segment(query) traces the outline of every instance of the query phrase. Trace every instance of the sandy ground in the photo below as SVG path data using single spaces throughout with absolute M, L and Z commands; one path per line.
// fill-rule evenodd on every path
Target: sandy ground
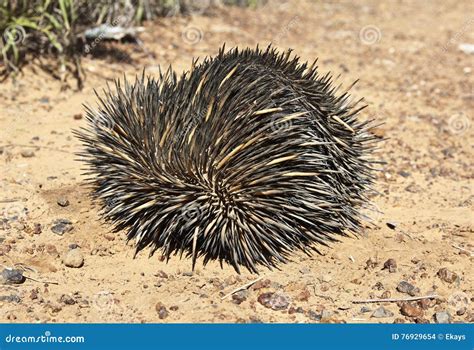
M 0 85 L 0 214 L 0 262 L 6 267 L 21 269 L 29 279 L 18 285 L 0 284 L 0 322 L 437 322 L 473 322 L 474 271 L 473 266 L 473 114 L 474 98 L 473 57 L 457 48 L 460 43 L 474 43 L 474 7 L 472 1 L 369 1 L 364 5 L 354 5 L 349 2 L 285 2 L 255 10 L 236 8 L 213 9 L 203 16 L 165 18 L 149 24 L 141 37 L 146 49 L 123 43 L 112 46 L 125 53 L 114 56 L 92 49 L 100 58 L 85 57 L 83 61 L 87 77 L 83 91 L 75 91 L 73 78 L 68 79 L 72 88 L 61 92 L 59 83 L 33 65 L 26 67 L 16 81 L 8 80 Z M 191 261 L 174 258 L 166 265 L 157 254 L 149 259 L 146 251 L 133 260 L 134 248 L 125 244 L 124 233 L 112 234 L 100 219 L 83 186 L 82 165 L 74 159 L 80 143 L 72 136 L 72 130 L 84 125 L 82 102 L 95 103 L 93 89 L 105 87 L 106 81 L 126 74 L 132 77 L 146 67 L 149 74 L 157 74 L 157 67 L 171 64 L 179 71 L 188 69 L 193 57 L 213 55 L 225 41 L 227 47 L 265 45 L 272 41 L 281 49 L 291 47 L 304 61 L 319 57 L 320 72 L 332 71 L 345 86 L 360 78 L 352 92 L 358 97 L 364 97 L 369 106 L 363 113 L 365 117 L 374 116 L 384 124 L 378 132 L 388 139 L 382 146 L 381 157 L 388 163 L 379 174 L 377 188 L 382 194 L 373 198 L 381 213 L 373 215 L 375 225 L 365 227 L 358 239 L 347 238 L 311 257 L 295 253 L 293 261 L 273 271 L 262 269 L 260 276 L 244 272 L 238 276 L 231 267 L 211 263 L 191 273 Z M 434 300 L 356 304 L 357 300 L 384 298 L 402 299 L 437 294 Z M 79 268 L 66 267 L 62 261 L 71 248 L 84 257 L 84 265 Z M 51 231 L 55 219 L 70 219 L 72 230 L 60 236 Z M 248 289 L 223 299 L 226 294 L 258 277 L 263 278 Z M 58 205 L 64 198 L 70 202 L 66 207 Z

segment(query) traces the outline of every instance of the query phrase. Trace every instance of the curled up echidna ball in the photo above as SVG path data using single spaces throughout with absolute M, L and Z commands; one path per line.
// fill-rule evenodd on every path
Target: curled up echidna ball
M 171 69 L 157 78 L 139 78 L 134 84 L 117 82 L 115 91 L 106 92 L 97 110 L 87 108 L 88 127 L 76 133 L 86 148 L 80 153 L 88 165 L 88 173 L 94 199 L 100 203 L 104 218 L 111 222 L 115 230 L 127 230 L 129 240 L 136 241 L 136 252 L 150 246 L 150 256 L 159 248 L 167 259 L 178 253 L 192 257 L 193 269 L 197 257 L 202 256 L 204 264 L 213 259 L 230 263 L 239 273 L 241 265 L 256 273 L 259 264 L 271 267 L 286 261 L 291 252 L 317 250 L 318 245 L 337 240 L 337 236 L 357 233 L 363 219 L 362 208 L 368 203 L 367 194 L 374 180 L 372 155 L 377 139 L 371 132 L 372 123 L 359 121 L 356 114 L 363 108 L 349 102 L 348 92 L 338 94 L 330 75 L 318 76 L 317 66 L 299 63 L 298 57 L 291 57 L 291 50 L 281 53 L 270 47 L 265 50 L 253 49 L 221 51 L 216 57 L 206 59 L 200 64 L 194 62 L 191 70 L 178 79 Z

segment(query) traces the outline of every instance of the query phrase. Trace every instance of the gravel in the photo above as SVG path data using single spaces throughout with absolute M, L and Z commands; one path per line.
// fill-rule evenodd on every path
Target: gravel
M 246 300 L 249 294 L 250 293 L 246 290 L 242 290 L 237 292 L 232 295 L 232 302 L 238 305 L 239 305 Z
M 66 197 L 60 197 L 59 199 L 58 197 L 57 204 L 62 207 L 66 207 L 69 206 L 70 202 L 69 201 Z
M 155 309 L 158 315 L 159 319 L 164 319 L 168 317 L 169 313 L 163 303 L 159 302 L 155 305 Z
M 395 259 L 389 258 L 384 264 L 383 269 L 387 269 L 390 273 L 395 273 L 397 270 L 397 264 Z
M 394 316 L 394 313 L 389 310 L 386 309 L 382 306 L 381 306 L 375 310 L 372 314 L 371 317 L 376 318 L 385 318 Z
M 84 262 L 84 258 L 82 254 L 79 249 L 72 249 L 67 252 L 64 257 L 63 260 L 64 265 L 71 268 L 79 268 L 83 266 Z
M 3 301 L 14 303 L 19 303 L 21 302 L 21 298 L 17 295 L 13 294 L 9 295 L 0 296 L 0 302 Z
M 416 305 L 408 302 L 406 302 L 401 305 L 400 311 L 402 315 L 410 317 L 422 317 L 424 314 L 423 310 Z
M 51 229 L 52 232 L 59 235 L 62 235 L 73 230 L 72 222 L 70 220 L 66 219 L 58 219 L 53 222 Z
M 455 273 L 451 271 L 446 268 L 441 268 L 437 273 L 438 277 L 445 282 L 449 283 L 453 283 L 454 282 L 458 279 L 458 275 Z
M 15 284 L 20 284 L 24 283 L 25 279 L 25 278 L 22 271 L 15 269 L 13 269 L 5 268 L 2 272 L 0 276 L 0 280 L 1 284 L 10 284 L 8 285 Z
M 264 306 L 273 310 L 283 310 L 287 308 L 290 302 L 289 297 L 282 293 L 264 293 L 258 296 L 258 302 Z
M 398 285 L 396 289 L 400 292 L 403 293 L 411 295 L 409 296 L 414 296 L 418 294 L 420 292 L 419 288 L 416 287 L 410 283 L 406 281 L 401 281 Z
M 446 311 L 439 311 L 441 312 L 436 312 L 434 315 L 434 319 L 436 323 L 450 323 L 451 321 L 451 315 Z

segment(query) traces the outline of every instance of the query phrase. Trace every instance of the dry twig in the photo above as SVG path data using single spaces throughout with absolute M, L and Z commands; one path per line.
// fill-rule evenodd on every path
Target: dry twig
M 223 296 L 221 299 L 222 300 L 228 297 L 241 290 L 246 289 L 263 278 L 265 276 L 262 276 L 258 278 L 243 285 L 235 289 L 229 293 Z
M 413 301 L 425 299 L 433 299 L 438 298 L 438 295 L 432 294 L 434 295 L 421 296 L 417 297 L 397 298 L 377 299 L 356 300 L 354 300 L 351 302 L 357 304 L 364 303 L 368 303 L 389 302 L 409 301 Z

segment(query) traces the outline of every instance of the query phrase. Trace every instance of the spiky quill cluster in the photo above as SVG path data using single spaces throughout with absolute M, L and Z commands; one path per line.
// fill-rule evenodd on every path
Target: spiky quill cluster
M 281 53 L 270 47 L 265 50 L 257 49 L 221 51 L 215 58 L 207 58 L 200 64 L 193 62 L 192 70 L 179 78 L 170 70 L 155 79 L 142 77 L 133 84 L 116 82 L 116 92 L 110 90 L 101 98 L 98 110 L 87 108 L 88 127 L 77 133 L 85 148 L 81 154 L 89 166 L 89 181 L 93 188 L 93 195 L 101 205 L 104 217 L 113 223 L 115 230 L 127 230 L 129 239 L 135 239 L 137 252 L 151 246 L 150 256 L 159 248 L 167 259 L 176 252 L 192 257 L 193 267 L 198 256 L 202 256 L 204 263 L 216 259 L 230 263 L 238 272 L 241 265 L 256 273 L 258 265 L 272 267 L 287 260 L 289 253 L 298 249 L 307 252 L 350 232 L 357 233 L 361 224 L 361 207 L 368 202 L 367 195 L 373 181 L 371 156 L 376 138 L 371 132 L 371 123 L 358 121 L 357 114 L 362 108 L 351 102 L 347 92 L 338 95 L 330 74 L 319 76 L 316 65 L 301 64 L 289 51 Z

